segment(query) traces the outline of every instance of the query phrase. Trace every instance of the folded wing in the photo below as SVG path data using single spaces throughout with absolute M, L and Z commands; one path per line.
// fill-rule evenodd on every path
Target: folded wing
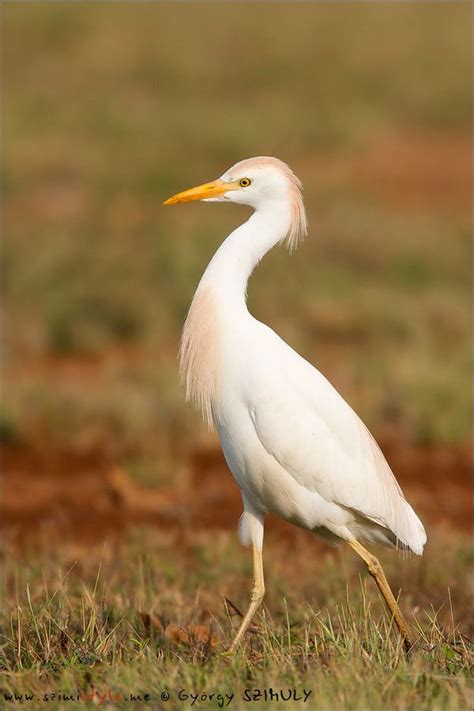
M 404 496 L 383 454 L 365 425 L 323 375 L 293 351 L 289 350 L 297 358 L 291 357 L 291 367 L 287 367 L 284 359 L 278 368 L 269 368 L 262 372 L 259 384 L 253 391 L 250 410 L 256 433 L 263 446 L 299 484 L 330 502 L 336 503 L 387 529 L 399 544 L 421 555 L 426 538 L 423 526 Z

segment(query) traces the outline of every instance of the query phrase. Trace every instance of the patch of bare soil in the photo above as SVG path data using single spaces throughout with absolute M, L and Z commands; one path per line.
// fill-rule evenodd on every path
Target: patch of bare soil
M 190 476 L 186 484 L 161 488 L 148 488 L 136 484 L 123 468 L 103 451 L 53 451 L 46 446 L 42 449 L 23 446 L 6 446 L 3 453 L 3 530 L 8 540 L 31 545 L 38 539 L 64 540 L 92 544 L 116 538 L 132 526 L 144 524 L 175 532 L 177 541 L 189 531 L 216 529 L 234 529 L 242 509 L 238 489 L 228 470 L 220 450 L 213 448 L 195 451 L 189 459 Z M 403 489 L 426 524 L 442 524 L 468 531 L 472 521 L 472 505 L 470 481 L 471 455 L 469 446 L 453 448 L 445 446 L 404 446 L 399 441 L 384 442 L 383 449 L 394 470 Z M 298 532 L 293 526 L 269 516 L 269 531 L 290 541 Z
M 388 202 L 418 209 L 434 204 L 456 209 L 470 210 L 471 200 L 471 184 L 472 168 L 471 161 L 472 139 L 469 133 L 447 136 L 422 132 L 413 132 L 385 136 L 378 140 L 357 167 L 359 178 L 368 183 Z
M 374 199 L 379 200 L 398 209 L 417 211 L 435 210 L 463 212 L 467 215 L 471 211 L 472 154 L 472 138 L 469 132 L 450 133 L 402 130 L 375 135 L 364 150 L 351 153 L 309 156 L 309 174 L 316 176 L 323 175 L 325 185 L 332 183 L 336 186 L 345 181 L 368 190 Z M 313 166 L 313 160 L 318 164 Z

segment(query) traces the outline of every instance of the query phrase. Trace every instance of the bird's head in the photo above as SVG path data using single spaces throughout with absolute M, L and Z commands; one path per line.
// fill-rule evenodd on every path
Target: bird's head
M 285 240 L 291 251 L 307 232 L 307 222 L 302 197 L 302 185 L 291 169 L 282 161 L 274 157 L 261 156 L 240 161 L 231 167 L 218 179 L 175 194 L 162 204 L 167 205 L 198 200 L 208 202 L 233 202 L 250 206 L 257 210 L 267 207 L 288 206 L 290 213 L 290 226 Z

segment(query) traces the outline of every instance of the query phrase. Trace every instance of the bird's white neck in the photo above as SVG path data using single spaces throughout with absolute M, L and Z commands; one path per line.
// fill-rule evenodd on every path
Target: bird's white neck
M 291 213 L 289 205 L 271 202 L 265 207 L 255 211 L 248 220 L 231 233 L 222 244 L 213 257 L 204 273 L 197 291 L 211 286 L 220 302 L 224 303 L 227 308 L 245 308 L 247 284 L 249 278 L 255 267 L 269 250 L 284 238 L 287 233 L 291 217 Z
M 269 207 L 257 210 L 246 222 L 230 234 L 214 255 L 201 280 L 188 313 L 181 340 L 180 357 L 180 370 L 186 385 L 187 397 L 195 401 L 210 426 L 214 417 L 222 371 L 221 367 L 226 344 L 229 344 L 229 335 L 239 333 L 239 324 L 243 324 L 249 316 L 246 304 L 246 289 L 248 279 L 254 268 L 266 253 L 287 234 L 291 218 L 291 209 L 280 203 L 270 203 Z

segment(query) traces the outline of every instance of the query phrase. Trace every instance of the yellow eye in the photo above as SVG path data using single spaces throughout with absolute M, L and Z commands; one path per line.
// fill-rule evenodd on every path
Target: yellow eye
M 248 187 L 251 183 L 252 182 L 251 179 L 247 178 L 243 178 L 241 179 L 240 179 L 239 183 L 241 187 Z

